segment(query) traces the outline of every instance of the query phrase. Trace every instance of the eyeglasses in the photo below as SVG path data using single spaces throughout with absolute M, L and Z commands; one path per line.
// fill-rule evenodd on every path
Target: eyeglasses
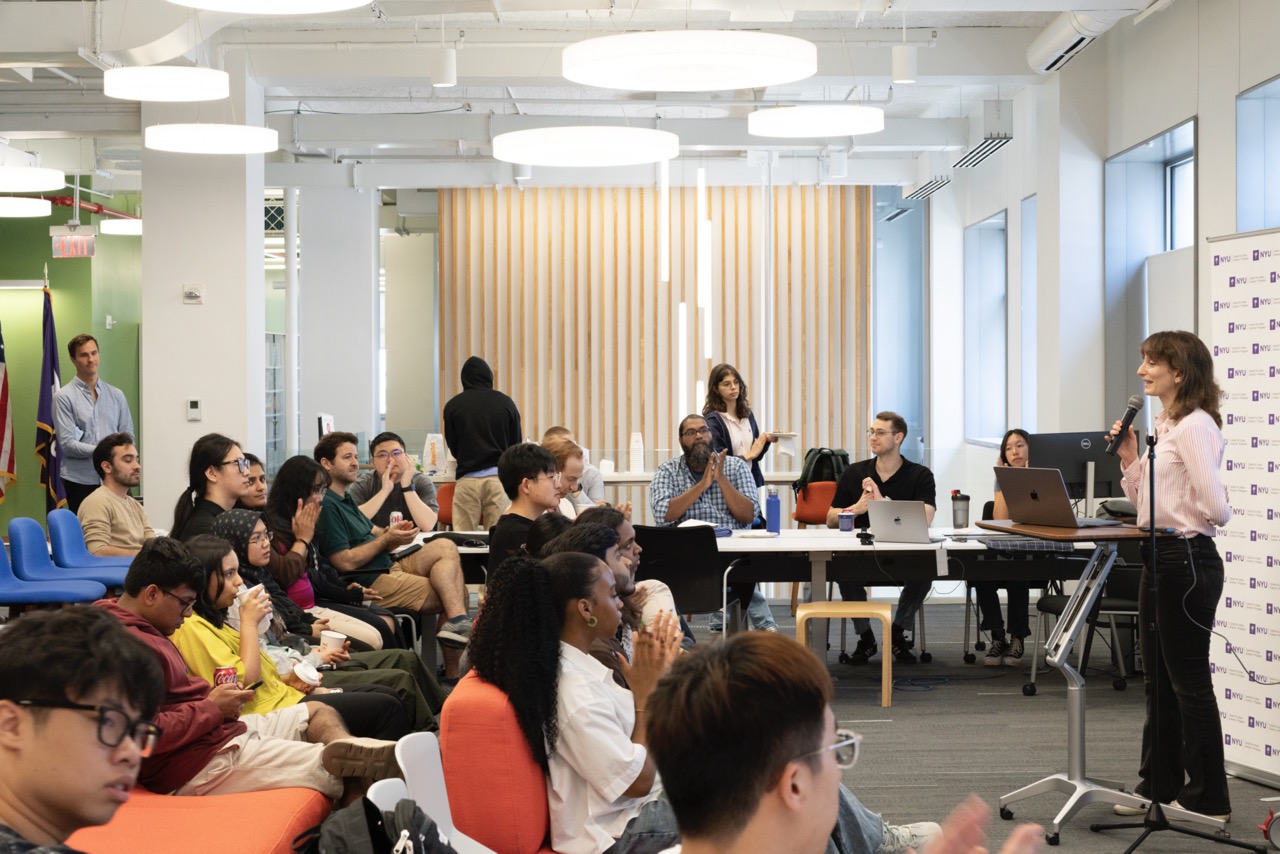
M 561 480 L 561 474 L 557 472 L 553 474 L 545 472 L 533 479 L 536 482 L 545 476 L 551 481 L 558 484 Z
M 327 484 L 323 483 L 313 484 L 310 491 L 314 495 L 319 495 L 324 493 L 328 488 Z
M 886 430 L 868 429 L 866 433 L 868 437 L 886 437 L 894 435 L 894 431 Z
M 251 534 L 248 540 L 249 544 L 270 543 L 273 538 L 273 532 L 268 530 L 260 533 Z
M 158 588 L 161 592 L 177 601 L 182 607 L 181 613 L 186 614 L 191 614 L 195 605 L 197 600 L 193 598 L 189 600 L 178 596 L 171 592 L 162 588 Z
M 692 438 L 701 435 L 710 435 L 710 429 L 706 426 L 699 428 L 692 428 L 682 431 L 680 435 L 684 438 Z
M 227 460 L 216 464 L 216 468 L 228 465 L 236 465 L 240 474 L 245 476 L 249 473 L 251 466 L 250 461 L 245 457 L 241 457 L 233 460 Z
M 848 769 L 855 765 L 859 757 L 862 735 L 848 730 L 836 730 L 837 742 L 795 757 L 797 760 L 821 754 L 829 750 L 833 752 L 837 766 L 842 769 Z
M 384 460 L 402 457 L 406 453 L 401 448 L 389 451 L 382 451 L 374 454 L 374 458 L 378 460 Z
M 105 746 L 112 748 L 118 747 L 128 735 L 138 746 L 141 757 L 150 756 L 164 730 L 149 720 L 129 718 L 123 710 L 113 706 L 80 704 L 67 701 L 43 700 L 17 700 L 18 705 L 34 708 L 51 708 L 95 712 L 98 716 L 97 739 Z

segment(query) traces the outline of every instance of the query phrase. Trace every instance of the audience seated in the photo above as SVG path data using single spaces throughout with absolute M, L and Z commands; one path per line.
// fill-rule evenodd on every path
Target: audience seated
M 152 720 L 164 696 L 164 677 L 150 650 L 99 609 L 81 606 L 58 611 L 31 612 L 8 624 L 0 634 L 0 851 L 35 854 L 75 854 L 63 843 L 77 829 L 105 824 L 129 798 L 143 761 L 155 748 L 160 733 Z
M 466 610 L 466 592 L 460 558 L 456 545 L 444 539 L 434 541 L 396 563 L 390 553 L 412 542 L 419 531 L 414 522 L 407 519 L 386 528 L 375 526 L 345 491 L 359 478 L 357 439 L 352 433 L 334 432 L 322 437 L 315 447 L 314 456 L 331 478 L 315 531 L 321 554 L 338 570 L 351 579 L 376 591 L 387 608 L 403 608 L 426 614 L 442 614 L 435 637 L 442 645 L 446 679 L 457 679 L 460 654 L 470 638 L 472 624 Z
M 523 551 L 530 556 L 540 558 L 544 556 L 543 550 L 547 544 L 575 525 L 575 521 L 560 513 L 546 513 L 533 522 L 528 531 L 527 537 L 523 546 Z
M 557 508 L 560 513 L 572 519 L 577 515 L 577 506 L 570 496 L 578 490 L 585 465 L 583 449 L 571 440 L 560 438 L 544 439 L 540 445 L 555 456 L 558 479 L 556 484 L 559 498 Z
M 488 567 L 491 573 L 509 556 L 521 553 L 531 526 L 542 515 L 557 508 L 560 500 L 556 459 L 550 451 L 534 443 L 519 443 L 505 450 L 498 461 L 498 477 L 510 502 L 507 512 L 500 516 L 496 525 L 490 530 Z
M 583 472 L 576 488 L 571 491 L 570 499 L 580 508 L 587 508 L 597 505 L 611 506 L 605 497 L 603 475 L 597 467 L 589 462 L 584 462 Z M 560 439 L 575 442 L 574 436 L 568 428 L 561 426 L 553 426 L 545 431 L 540 442 L 545 448 L 551 439 Z
M 130 495 L 130 489 L 139 485 L 141 469 L 140 458 L 132 436 L 126 433 L 113 433 L 103 438 L 94 449 L 93 462 L 103 484 L 87 496 L 80 505 L 77 514 L 84 533 L 86 547 L 90 553 L 103 557 L 131 557 L 136 555 L 145 541 L 155 536 L 142 504 Z
M 245 452 L 245 458 L 249 461 L 248 488 L 245 494 L 235 504 L 235 508 L 263 511 L 266 505 L 268 489 L 268 483 L 265 468 L 260 458 L 250 452 Z
M 374 469 L 349 486 L 348 493 L 361 510 L 378 527 L 388 527 L 392 511 L 401 513 L 403 519 L 410 520 L 423 532 L 435 529 L 439 507 L 434 484 L 429 476 L 416 470 L 412 461 L 406 452 L 404 440 L 395 433 L 383 432 L 370 441 L 370 453 Z
M 188 465 L 189 485 L 178 499 L 174 511 L 170 535 L 179 540 L 210 532 L 214 517 L 232 508 L 248 492 L 250 463 L 237 442 L 223 435 L 212 433 L 198 439 L 192 449 Z
M 303 703 L 265 715 L 241 715 L 242 706 L 255 694 L 238 681 L 214 686 L 189 674 L 183 658 L 169 638 L 191 613 L 206 582 L 204 568 L 185 546 L 173 538 L 160 537 L 147 541 L 131 565 L 121 597 L 94 603 L 123 623 L 126 629 L 149 647 L 163 669 L 165 696 L 155 720 L 163 732 L 153 751 L 143 759 L 138 781 L 152 791 L 182 795 L 242 792 L 294 786 L 308 787 L 349 802 L 365 793 L 370 779 L 397 774 L 393 742 L 351 737 L 336 710 L 318 703 Z

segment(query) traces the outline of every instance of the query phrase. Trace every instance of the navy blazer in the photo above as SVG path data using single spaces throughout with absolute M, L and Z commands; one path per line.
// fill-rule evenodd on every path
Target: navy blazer
M 727 450 L 730 456 L 736 456 L 730 442 L 728 425 L 720 412 L 712 412 L 705 415 L 706 420 L 712 435 L 712 444 L 715 451 Z M 763 486 L 765 481 L 757 458 L 750 463 L 751 471 L 754 480 L 757 487 Z M 753 413 L 748 416 L 752 433 L 753 441 L 759 438 L 760 431 Z M 767 443 L 761 456 L 772 447 L 772 443 Z

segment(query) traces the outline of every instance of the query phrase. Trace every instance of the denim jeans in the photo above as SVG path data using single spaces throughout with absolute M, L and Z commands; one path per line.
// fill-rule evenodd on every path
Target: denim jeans
M 1210 632 L 1223 586 L 1224 565 L 1211 538 L 1199 535 L 1187 540 L 1169 537 L 1158 541 L 1154 566 L 1148 546 L 1143 545 L 1144 570 L 1140 582 L 1140 640 L 1143 653 L 1146 708 L 1147 713 L 1143 733 L 1139 793 L 1165 803 L 1175 799 L 1187 809 L 1211 815 L 1231 812 L 1224 762 L 1223 735 L 1209 664 Z
M 676 819 L 664 792 L 659 798 L 644 805 L 639 814 L 628 823 L 614 845 L 607 849 L 605 854 L 656 854 L 679 843 L 679 834 Z

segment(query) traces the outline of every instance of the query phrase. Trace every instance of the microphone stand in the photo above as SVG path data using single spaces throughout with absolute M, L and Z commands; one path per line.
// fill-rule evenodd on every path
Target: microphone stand
M 1159 600 L 1156 510 L 1155 501 L 1155 451 L 1157 438 L 1153 429 L 1147 436 L 1148 496 L 1149 518 L 1150 584 L 1147 592 L 1150 650 L 1145 644 L 1142 650 L 1144 670 L 1158 679 L 1159 665 L 1159 649 L 1157 605 Z M 1130 854 L 1140 847 L 1153 832 L 1170 831 L 1256 852 L 1256 854 L 1266 854 L 1266 846 L 1233 839 L 1226 830 L 1212 833 L 1170 823 L 1158 798 L 1152 795 L 1150 805 L 1141 822 L 1095 823 L 1089 827 L 1094 832 L 1113 829 L 1143 828 L 1143 832 L 1123 853 Z M 1158 748 L 1159 708 L 1159 690 L 1154 690 L 1151 716 L 1152 786 L 1159 779 L 1160 753 Z

